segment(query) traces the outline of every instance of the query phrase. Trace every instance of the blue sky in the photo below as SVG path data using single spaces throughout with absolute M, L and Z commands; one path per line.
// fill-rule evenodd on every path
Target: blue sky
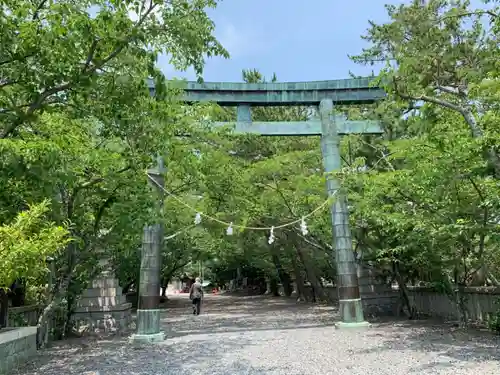
M 258 69 L 268 78 L 275 71 L 280 81 L 303 81 L 348 78 L 350 70 L 357 75 L 369 75 L 373 68 L 354 64 L 349 60 L 348 55 L 358 54 L 366 44 L 361 37 L 369 26 L 368 19 L 381 24 L 389 20 L 383 4 L 395 4 L 409 3 L 409 0 L 253 0 L 222 0 L 216 10 L 208 12 L 216 25 L 216 35 L 231 55 L 231 59 L 212 59 L 207 61 L 204 76 L 204 81 L 241 81 L 241 69 Z M 167 77 L 195 79 L 193 72 L 176 72 L 169 66 L 167 57 L 160 57 L 159 65 Z M 472 7 L 485 7 L 481 0 L 471 0 Z
M 210 14 L 216 25 L 216 35 L 231 55 L 230 59 L 211 59 L 207 61 L 204 76 L 205 81 L 241 81 L 241 69 L 256 68 L 268 77 L 275 71 L 280 81 L 300 81 L 348 78 L 350 70 L 359 75 L 368 75 L 372 68 L 353 64 L 347 55 L 358 54 L 366 44 L 360 37 L 368 27 L 368 19 L 379 23 L 388 20 L 384 5 L 388 3 L 397 4 L 404 1 L 372 0 L 352 0 L 348 1 L 332 0 L 224 0 Z M 163 57 L 158 62 L 167 77 L 195 78 L 192 72 L 181 73 L 173 71 L 169 66 L 167 58 Z

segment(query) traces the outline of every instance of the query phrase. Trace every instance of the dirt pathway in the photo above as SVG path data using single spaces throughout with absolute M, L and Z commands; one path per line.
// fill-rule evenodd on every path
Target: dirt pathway
M 68 340 L 44 352 L 17 375 L 71 375 L 75 374 L 110 375 L 255 375 L 259 374 L 278 375 L 326 375 L 330 374 L 369 375 L 437 374 L 450 375 L 473 374 L 500 375 L 500 355 L 498 338 L 486 334 L 466 333 L 452 328 L 419 323 L 375 323 L 372 328 L 360 331 L 338 330 L 333 326 L 337 316 L 334 308 L 301 304 L 285 299 L 260 297 L 240 297 L 208 296 L 199 317 L 191 315 L 189 302 L 185 296 L 175 296 L 162 316 L 162 325 L 167 338 L 163 343 L 152 346 L 137 347 L 129 344 L 126 336 L 112 338 Z

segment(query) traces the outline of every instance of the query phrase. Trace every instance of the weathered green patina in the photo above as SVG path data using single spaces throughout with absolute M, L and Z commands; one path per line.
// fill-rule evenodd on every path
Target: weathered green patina
M 137 316 L 137 332 L 129 338 L 131 342 L 148 343 L 161 342 L 164 338 L 164 334 L 160 329 L 160 282 L 161 260 L 161 248 L 163 240 L 163 229 L 160 223 L 144 227 L 143 242 L 141 252 L 141 259 Z M 152 187 L 158 194 L 158 200 L 157 209 L 160 213 L 163 209 L 164 199 L 164 193 L 162 188 L 164 185 L 164 174 L 165 170 L 162 158 L 158 156 L 156 168 L 148 170 L 148 177 L 153 180 L 148 181 Z
M 346 79 L 322 81 L 269 83 L 246 83 L 212 82 L 201 83 L 176 81 L 171 84 L 184 90 L 183 101 L 188 102 L 216 102 L 222 106 L 235 106 L 241 104 L 247 104 L 263 106 L 308 105 L 317 105 L 322 99 L 330 99 L 337 104 L 354 104 L 371 103 L 384 97 L 386 92 L 381 88 L 372 85 L 373 78 L 356 78 L 354 79 Z M 154 94 L 154 84 L 149 82 L 151 93 Z
M 234 125 L 233 134 L 243 134 L 247 133 L 270 136 L 313 136 L 322 134 L 321 121 L 315 120 L 308 121 L 286 122 L 265 122 L 237 121 Z M 358 134 L 382 134 L 378 121 L 352 121 L 341 118 L 336 118 L 336 124 L 339 135 Z M 228 126 L 228 123 L 220 122 L 216 122 L 212 124 L 213 127 Z
M 352 104 L 371 103 L 381 99 L 386 95 L 381 88 L 372 86 L 370 78 L 351 79 L 309 82 L 277 83 L 203 83 L 183 82 L 184 93 L 182 99 L 187 102 L 195 102 L 200 101 L 215 102 L 223 106 L 237 106 L 237 120 L 234 124 L 233 134 L 251 133 L 266 136 L 321 135 L 324 170 L 327 175 L 327 191 L 330 196 L 337 196 L 331 207 L 333 242 L 337 267 L 337 285 L 342 323 L 338 327 L 363 327 L 369 324 L 365 322 L 359 287 L 356 263 L 352 249 L 352 240 L 349 225 L 349 215 L 347 207 L 347 199 L 333 173 L 341 168 L 340 147 L 340 135 L 356 133 L 361 134 L 381 134 L 382 130 L 377 122 L 369 121 L 350 121 L 333 115 L 334 104 Z M 251 113 L 251 105 L 268 106 L 290 106 L 294 105 L 315 106 L 319 109 L 319 118 L 300 122 L 252 122 Z M 211 125 L 215 127 L 232 124 L 215 122 Z M 154 85 L 149 81 L 150 91 L 154 96 Z
M 339 180 L 332 174 L 341 169 L 340 144 L 340 137 L 333 114 L 333 103 L 331 99 L 323 99 L 319 106 L 319 111 L 322 129 L 321 143 L 323 158 L 324 170 L 327 175 L 326 186 L 328 195 L 337 197 L 331 207 L 331 214 L 333 238 L 337 270 L 337 288 L 339 300 L 339 308 L 344 328 L 366 326 L 360 293 L 357 272 L 357 267 L 352 245 L 351 232 L 349 226 L 349 215 L 346 196 L 342 191 Z

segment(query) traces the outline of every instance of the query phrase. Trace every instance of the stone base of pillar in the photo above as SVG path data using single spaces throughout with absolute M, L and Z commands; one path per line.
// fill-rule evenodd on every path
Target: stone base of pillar
M 165 336 L 164 332 L 158 332 L 160 333 L 148 334 L 134 334 L 130 336 L 129 341 L 130 343 L 135 344 L 148 344 L 159 343 L 165 340 Z
M 89 288 L 85 290 L 77 304 L 72 320 L 75 327 L 79 332 L 115 332 L 127 329 L 131 321 L 131 310 L 132 304 L 126 302 L 126 297 L 122 294 L 122 290 L 117 279 L 107 275 L 103 275 L 98 278 L 93 280 Z
M 241 287 L 238 280 L 236 279 L 232 279 L 229 284 L 229 287 L 230 291 L 235 292 L 233 291 L 241 290 Z
M 337 324 L 339 324 L 338 328 L 345 327 L 345 328 L 352 327 L 368 327 L 369 323 L 364 320 L 363 308 L 363 304 L 360 298 L 359 299 L 339 300 L 339 310 L 342 321 Z
M 363 329 L 372 327 L 371 323 L 370 323 L 366 321 L 362 321 L 364 322 L 339 322 L 335 324 L 335 328 L 338 329 Z
M 137 333 L 142 335 L 143 334 L 155 334 L 160 332 L 160 320 L 161 310 L 157 309 L 147 309 L 149 310 L 137 309 Z

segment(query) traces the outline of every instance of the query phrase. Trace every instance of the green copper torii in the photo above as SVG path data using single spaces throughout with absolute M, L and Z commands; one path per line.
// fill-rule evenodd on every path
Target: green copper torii
M 215 102 L 222 106 L 237 106 L 237 120 L 234 126 L 233 134 L 251 133 L 266 136 L 321 135 L 321 141 L 324 169 L 327 176 L 327 191 L 330 196 L 335 194 L 336 198 L 331 207 L 333 245 L 337 267 L 337 286 L 341 317 L 340 327 L 358 327 L 367 326 L 364 316 L 357 274 L 357 268 L 352 246 L 347 199 L 333 173 L 341 169 L 340 147 L 340 135 L 349 134 L 381 134 L 382 130 L 377 122 L 369 121 L 347 121 L 333 115 L 334 104 L 356 104 L 371 103 L 381 99 L 386 95 L 382 88 L 372 86 L 370 78 L 350 79 L 308 82 L 260 83 L 227 83 L 223 82 L 199 83 L 192 82 L 174 83 L 178 88 L 180 83 L 184 91 L 182 99 L 186 102 Z M 318 106 L 319 118 L 307 121 L 289 122 L 253 122 L 251 116 L 251 105 L 266 106 Z M 150 93 L 154 96 L 154 84 L 149 82 Z M 214 122 L 213 127 L 229 124 Z

